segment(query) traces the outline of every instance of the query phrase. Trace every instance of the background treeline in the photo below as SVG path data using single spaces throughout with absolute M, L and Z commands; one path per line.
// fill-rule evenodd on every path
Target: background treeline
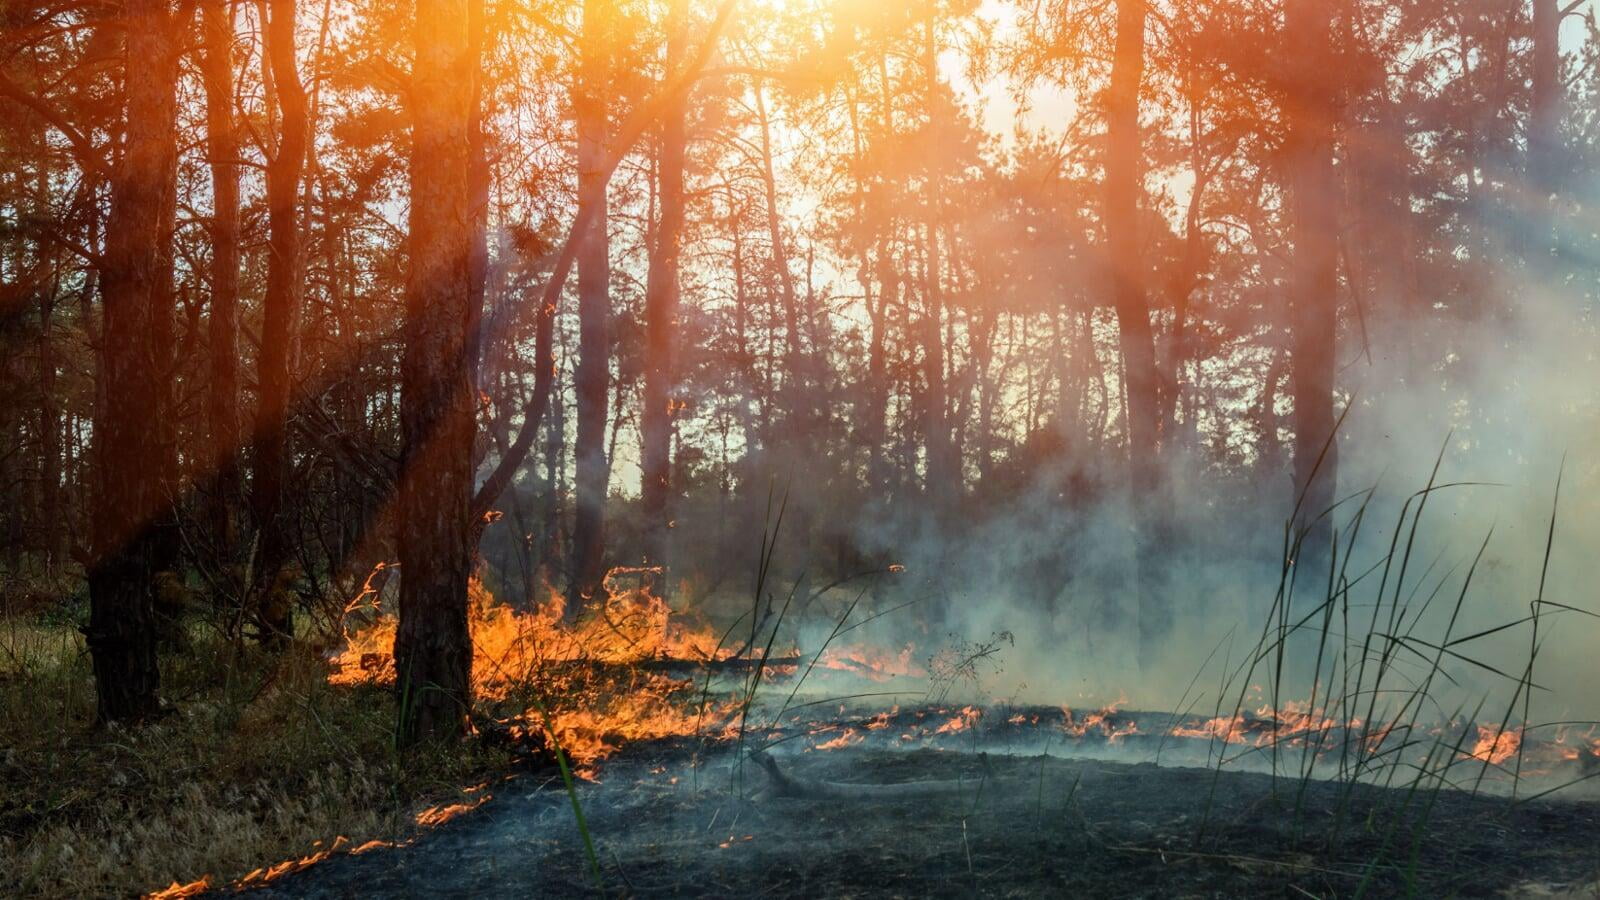
M 1279 523 L 1297 509 L 1310 553 L 1327 547 L 1340 464 L 1334 423 L 1353 395 L 1365 406 L 1404 396 L 1467 441 L 1506 426 L 1504 395 L 1485 396 L 1484 348 L 1514 340 L 1530 319 L 1590 335 L 1595 291 L 1596 22 L 1586 0 L 1136 0 L 653 2 L 507 3 L 494 0 L 139 0 L 47 3 L 6 3 L 0 52 L 0 334 L 0 565 L 8 604 L 41 606 L 86 591 L 102 718 L 142 718 L 156 709 L 158 640 L 180 641 L 184 615 L 275 644 L 345 602 L 379 561 L 401 562 L 399 672 L 436 690 L 408 707 L 420 731 L 447 730 L 466 689 L 465 579 L 477 566 L 503 600 L 593 596 L 610 565 L 666 565 L 686 598 L 746 588 L 775 499 L 787 495 L 783 535 L 815 585 L 901 561 L 910 546 L 957 547 L 991 520 L 1042 504 L 1067 513 L 1125 505 L 1144 645 L 1162 639 L 1173 614 L 1159 587 L 1163 552 L 1193 539 L 1180 508 L 1219 503 Z M 1093 563 L 1070 532 L 1031 533 L 1038 575 Z

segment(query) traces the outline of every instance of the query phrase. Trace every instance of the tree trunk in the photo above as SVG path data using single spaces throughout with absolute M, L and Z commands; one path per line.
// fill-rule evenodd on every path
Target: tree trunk
M 208 471 L 215 471 L 209 513 L 213 541 L 223 566 L 231 564 L 237 543 L 237 508 L 241 496 L 238 458 L 240 446 L 238 350 L 237 346 L 240 250 L 239 189 L 239 147 L 233 111 L 234 74 L 231 55 L 235 35 L 231 0 L 206 0 L 201 6 L 204 47 L 200 62 L 206 104 L 207 146 L 213 190 L 211 292 L 208 339 L 210 384 L 205 403 L 210 455 Z
M 405 349 L 402 362 L 399 554 L 402 570 L 398 626 L 394 651 L 402 744 L 461 735 L 471 700 L 471 647 L 467 616 L 467 589 L 473 555 L 470 508 L 473 476 L 471 462 L 475 427 L 470 350 L 472 238 L 470 190 L 471 120 L 477 62 L 469 51 L 468 0 L 418 0 L 415 17 L 415 60 L 410 97 L 413 128 L 409 225 L 410 261 L 406 291 Z
M 760 132 L 761 171 L 767 229 L 770 246 L 770 262 L 781 302 L 784 327 L 784 359 L 782 384 L 783 406 L 791 424 L 791 436 L 795 438 L 809 435 L 813 419 L 802 351 L 799 323 L 799 305 L 781 225 L 771 142 L 771 127 L 763 89 L 758 85 L 755 91 L 757 119 Z
M 291 556 L 291 511 L 285 501 L 290 464 L 287 442 L 295 350 L 302 297 L 299 216 L 300 185 L 307 152 L 309 121 L 307 99 L 298 74 L 296 59 L 296 0 L 271 0 L 263 41 L 281 120 L 278 147 L 267 163 L 268 261 L 258 377 L 260 396 L 253 450 L 252 506 L 259 531 L 254 591 L 262 640 L 278 644 L 292 634 L 292 607 L 289 602 L 284 570 Z
M 668 566 L 670 513 L 670 449 L 673 416 L 674 342 L 677 333 L 680 257 L 684 220 L 684 170 L 686 135 L 686 101 L 680 95 L 663 111 L 657 170 L 660 216 L 650 254 L 647 278 L 643 407 L 641 418 L 642 448 L 641 501 L 644 524 L 644 548 L 646 565 Z M 667 61 L 669 68 L 685 56 L 687 32 L 687 0 L 673 0 L 668 11 Z M 666 578 L 657 579 L 664 589 Z
M 1146 497 L 1157 485 L 1159 444 L 1159 383 L 1150 314 L 1139 255 L 1137 215 L 1142 176 L 1142 154 L 1138 120 L 1143 61 L 1146 0 L 1117 0 L 1117 31 L 1112 73 L 1106 99 L 1107 135 L 1105 169 L 1105 228 L 1113 286 L 1113 303 L 1118 319 L 1121 346 L 1127 373 L 1128 435 L 1132 483 L 1136 498 Z
M 1291 389 L 1293 393 L 1295 514 L 1296 531 L 1304 531 L 1303 559 L 1315 565 L 1329 551 L 1333 524 L 1325 513 L 1333 506 L 1337 474 L 1337 446 L 1333 439 L 1334 418 L 1335 334 L 1337 323 L 1337 183 L 1332 161 L 1336 93 L 1329 77 L 1333 10 L 1322 0 L 1288 0 L 1284 27 L 1291 58 L 1303 65 L 1286 99 L 1288 134 L 1285 147 L 1294 240 L 1294 269 L 1291 305 Z
M 1142 178 L 1142 152 L 1138 118 L 1143 67 L 1146 0 L 1116 0 L 1117 28 L 1113 66 L 1106 101 L 1107 133 L 1105 169 L 1105 227 L 1121 350 L 1125 434 L 1128 444 L 1131 497 L 1134 511 L 1137 591 L 1140 599 L 1139 625 L 1141 662 L 1152 659 L 1156 641 L 1168 630 L 1170 614 L 1156 580 L 1154 556 L 1160 552 L 1159 510 L 1161 429 L 1160 424 L 1160 382 L 1149 307 L 1141 263 L 1137 217 Z
M 1552 249 L 1550 196 L 1554 191 L 1558 173 L 1559 125 L 1562 90 L 1559 62 L 1559 29 L 1561 14 L 1557 0 L 1533 0 L 1532 21 L 1533 39 L 1530 112 L 1528 131 L 1528 205 L 1530 209 L 1529 236 L 1527 257 L 1530 262 L 1548 257 Z
M 171 236 L 163 227 L 175 195 L 177 42 L 175 17 L 167 0 L 126 0 L 124 42 L 125 127 L 123 149 L 111 172 L 111 203 L 101 275 L 103 318 L 100 336 L 100 364 L 106 392 L 94 433 L 97 480 L 92 515 L 94 534 L 89 577 L 90 621 L 84 632 L 93 663 L 99 722 L 135 722 L 151 718 L 160 707 L 153 588 L 160 526 L 171 504 L 162 491 L 162 434 L 151 425 L 167 415 L 171 383 L 170 346 L 155 343 L 164 319 L 171 320 L 173 299 L 167 259 Z
M 579 80 L 573 99 L 578 135 L 578 217 L 587 216 L 578 251 L 579 358 L 574 377 L 577 413 L 575 448 L 575 510 L 568 612 L 574 615 L 585 602 L 599 592 L 604 572 L 604 520 L 608 468 L 605 451 L 609 370 L 609 256 L 606 173 L 603 169 L 609 119 L 604 94 L 607 87 L 607 49 L 611 34 L 608 0 L 585 0 Z

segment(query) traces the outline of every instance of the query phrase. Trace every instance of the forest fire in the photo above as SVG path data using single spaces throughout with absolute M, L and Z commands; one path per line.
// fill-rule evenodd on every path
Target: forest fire
M 0 896 L 612 896 L 1543 896 L 1600 895 L 1600 664 L 1593 550 L 1600 516 L 1600 0 L 401 0 L 15 0 L 0 15 Z
M 604 580 L 606 599 L 596 613 L 575 624 L 567 623 L 561 596 L 532 612 L 521 612 L 498 603 L 476 580 L 470 588 L 469 625 L 474 652 L 473 686 L 478 699 L 501 705 L 526 697 L 533 703 L 501 720 L 513 737 L 543 744 L 547 732 L 583 775 L 591 774 L 593 765 L 629 741 L 717 732 L 727 724 L 731 707 L 722 702 L 699 705 L 692 698 L 692 684 L 661 673 L 633 669 L 639 663 L 661 660 L 697 663 L 729 659 L 733 651 L 723 647 L 708 626 L 689 626 L 643 584 L 624 588 L 623 579 L 650 573 L 636 569 L 613 569 Z M 329 681 L 338 684 L 392 684 L 395 617 L 376 607 L 377 595 L 366 593 L 347 610 L 347 617 L 366 622 L 347 631 L 345 644 L 330 659 Z M 595 679 L 596 670 L 626 673 L 623 685 Z

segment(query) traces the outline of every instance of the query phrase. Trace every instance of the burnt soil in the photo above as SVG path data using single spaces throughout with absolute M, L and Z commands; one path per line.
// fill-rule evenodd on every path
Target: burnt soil
M 766 774 L 726 751 L 691 770 L 691 743 L 631 747 L 579 791 L 600 859 L 606 896 L 770 897 L 1079 896 L 1131 897 L 1544 896 L 1540 889 L 1592 891 L 1600 870 L 1600 804 L 1582 799 L 1543 799 L 1512 805 L 1507 797 L 1311 782 L 1250 772 L 1061 757 L 989 754 L 948 749 L 877 749 L 860 746 L 779 756 L 786 771 L 802 778 L 869 783 L 963 779 L 963 790 L 937 797 L 847 799 L 768 796 Z M 263 893 L 287 897 L 454 896 L 579 896 L 596 894 L 567 796 L 557 778 L 528 774 L 494 787 L 495 797 L 477 810 L 425 833 L 408 846 L 336 857 L 272 882 Z

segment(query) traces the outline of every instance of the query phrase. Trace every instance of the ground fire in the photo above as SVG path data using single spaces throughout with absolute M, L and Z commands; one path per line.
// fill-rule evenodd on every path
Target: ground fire
M 1594 592 L 1600 508 L 1600 0 L 11 0 L 0 7 L 0 897 L 911 897 L 1571 897 L 1600 895 L 1600 606 Z

